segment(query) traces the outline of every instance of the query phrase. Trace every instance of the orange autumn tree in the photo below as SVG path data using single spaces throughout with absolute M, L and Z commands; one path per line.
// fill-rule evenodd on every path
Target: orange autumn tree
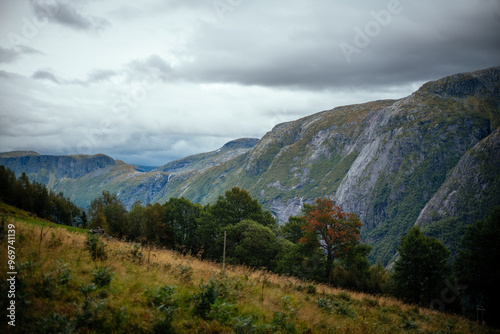
M 359 235 L 362 224 L 358 217 L 353 213 L 345 213 L 329 199 L 317 198 L 315 205 L 305 205 L 303 210 L 305 214 L 302 218 L 304 222 L 302 228 L 304 235 L 298 242 L 324 248 L 327 257 L 326 266 L 328 281 L 331 284 L 331 273 L 334 259 L 339 257 L 348 253 L 350 249 L 356 245 L 360 240 Z

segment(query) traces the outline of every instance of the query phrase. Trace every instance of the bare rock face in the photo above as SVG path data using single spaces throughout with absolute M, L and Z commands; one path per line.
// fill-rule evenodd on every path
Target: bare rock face
M 486 217 L 495 205 L 500 205 L 499 157 L 500 95 L 500 66 L 471 73 L 458 74 L 424 84 L 421 88 L 409 96 L 398 100 L 384 100 L 335 108 L 276 126 L 261 139 L 243 139 L 230 142 L 218 150 L 188 157 L 167 164 L 149 172 L 140 172 L 132 166 L 105 156 L 51 157 L 16 152 L 0 155 L 0 162 L 18 172 L 27 171 L 57 191 L 62 191 L 84 207 L 104 190 L 114 192 L 129 207 L 138 199 L 145 203 L 166 201 L 171 197 L 184 197 L 194 202 L 212 203 L 227 190 L 236 186 L 245 189 L 276 216 L 283 225 L 290 215 L 299 215 L 304 203 L 311 203 L 318 197 L 332 197 L 344 211 L 357 213 L 363 223 L 362 240 L 373 246 L 370 260 L 388 263 L 394 255 L 400 238 L 416 223 L 424 228 L 427 234 L 438 237 L 453 249 L 465 229 L 465 225 Z
M 489 213 L 495 205 L 500 205 L 498 194 L 500 183 L 500 129 L 497 128 L 495 132 L 477 144 L 462 157 L 447 179 L 419 214 L 416 224 L 422 227 L 442 223 L 442 228 L 453 228 L 453 226 L 446 226 L 454 222 L 453 218 L 460 218 L 464 222 L 470 224 L 483 217 L 482 213 Z

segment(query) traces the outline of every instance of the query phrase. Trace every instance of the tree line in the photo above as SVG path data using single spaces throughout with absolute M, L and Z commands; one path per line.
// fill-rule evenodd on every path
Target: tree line
M 500 299 L 500 208 L 496 208 L 488 218 L 468 227 L 457 255 L 453 256 L 444 244 L 437 239 L 427 236 L 416 226 L 400 239 L 397 258 L 389 270 L 380 264 L 370 265 L 367 258 L 372 247 L 360 241 L 361 220 L 354 214 L 344 212 L 331 199 L 319 198 L 312 204 L 305 204 L 301 216 L 292 216 L 283 226 L 245 190 L 236 187 L 229 190 L 214 203 L 205 205 L 195 204 L 184 198 L 172 198 L 163 204 L 156 203 L 144 205 L 137 201 L 128 211 L 116 195 L 106 191 L 92 201 L 86 214 L 61 194 L 56 194 L 35 182 L 31 184 L 25 174 L 16 180 L 12 171 L 0 166 L 0 197 L 3 201 L 62 224 L 94 228 L 99 226 L 112 236 L 134 242 L 147 243 L 213 261 L 222 262 L 224 239 L 226 234 L 226 262 L 270 270 L 278 274 L 295 276 L 314 282 L 323 282 L 344 288 L 376 294 L 389 294 L 411 303 L 446 311 L 464 313 L 475 319 L 481 313 L 481 318 L 490 324 L 499 327 L 499 319 L 493 315 L 500 314 L 498 303 Z
M 37 182 L 31 182 L 24 171 L 18 179 L 14 172 L 0 164 L 0 201 L 19 208 L 37 215 L 39 217 L 50 220 L 59 224 L 73 226 L 84 226 L 87 224 L 85 210 L 77 206 L 61 192 L 57 194 L 52 190 L 48 190 L 46 186 Z
M 457 255 L 453 258 L 450 252 L 442 242 L 423 233 L 417 226 L 401 237 L 397 258 L 389 270 L 380 264 L 370 265 L 367 257 L 372 247 L 360 241 L 361 220 L 354 214 L 343 212 L 331 199 L 319 198 L 312 204 L 305 204 L 301 216 L 290 217 L 287 223 L 280 227 L 270 212 L 262 209 L 261 205 L 244 189 L 234 188 L 228 191 L 213 204 L 202 205 L 192 203 L 184 198 L 172 198 L 164 204 L 155 203 L 144 206 L 137 201 L 128 213 L 115 195 L 105 192 L 91 203 L 88 214 L 90 227 L 102 226 L 114 236 L 137 242 L 151 242 L 158 246 L 172 249 L 210 260 L 222 262 L 224 238 L 226 233 L 226 262 L 266 269 L 282 275 L 291 275 L 315 282 L 321 282 L 335 285 L 339 287 L 371 293 L 391 295 L 411 303 L 440 310 L 468 314 L 472 319 L 478 316 L 477 308 L 487 310 L 480 316 L 490 324 L 498 326 L 498 319 L 493 314 L 499 313 L 500 283 L 500 208 L 495 209 L 489 218 L 468 227 Z

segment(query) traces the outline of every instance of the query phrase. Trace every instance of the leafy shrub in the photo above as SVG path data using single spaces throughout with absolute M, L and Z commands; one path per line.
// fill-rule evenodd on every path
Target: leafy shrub
M 351 298 L 350 294 L 344 291 L 342 291 L 336 296 L 339 298 L 345 301 L 349 302 L 351 299 Z
M 51 233 L 51 238 L 49 239 L 48 244 L 47 244 L 49 248 L 57 248 L 61 246 L 62 244 L 62 240 L 60 237 L 56 237 L 54 232 Z
M 106 245 L 100 240 L 98 236 L 95 236 L 89 233 L 87 236 L 86 245 L 87 248 L 93 260 L 104 260 L 107 258 L 107 254 L 105 249 Z
M 297 312 L 293 307 L 293 304 L 290 296 L 286 296 L 282 298 L 284 312 L 279 311 L 273 313 L 273 317 L 271 325 L 274 332 L 294 333 L 298 332 L 293 321 L 295 319 Z
M 369 298 L 368 297 L 364 297 L 363 300 L 366 305 L 372 307 L 378 307 L 379 305 L 379 304 L 378 300 Z
M 356 312 L 343 300 L 340 301 L 336 300 L 334 296 L 330 295 L 331 296 L 317 298 L 317 302 L 318 306 L 328 312 L 351 318 L 356 318 Z
M 42 274 L 42 282 L 41 287 L 38 291 L 39 295 L 40 295 L 47 298 L 51 298 L 53 297 L 55 292 L 56 292 L 56 284 L 55 279 L 52 273 Z
M 411 330 L 417 330 L 418 328 L 418 324 L 413 320 L 409 318 L 405 319 L 403 319 L 401 324 L 400 327 L 406 331 Z
M 57 281 L 58 285 L 66 285 L 73 277 L 69 268 L 68 270 L 68 263 L 63 263 L 57 260 L 56 259 L 56 263 L 57 267 L 55 272 L 56 272 Z
M 221 299 L 218 299 L 212 306 L 210 311 L 207 315 L 207 318 L 215 320 L 224 325 L 230 324 L 235 317 L 238 313 L 236 305 L 228 303 Z
M 392 322 L 392 317 L 390 316 L 386 310 L 382 309 L 380 313 L 378 315 L 378 321 L 382 324 L 388 324 Z
M 232 321 L 232 328 L 235 333 L 264 333 L 268 331 L 268 326 L 256 324 L 256 318 L 253 316 L 246 317 L 242 316 L 236 316 Z
M 340 303 L 340 305 L 336 308 L 335 313 L 342 316 L 354 319 L 356 316 L 356 312 L 348 305 L 344 303 Z
M 111 267 L 101 267 L 97 269 L 92 271 L 92 281 L 97 287 L 101 288 L 109 286 L 113 277 L 114 274 Z
M 144 259 L 144 255 L 141 251 L 141 247 L 139 244 L 135 244 L 132 248 L 130 252 L 130 254 L 133 260 L 139 262 L 139 263 L 143 261 Z
M 200 292 L 193 295 L 193 300 L 195 305 L 193 310 L 195 315 L 205 318 L 210 311 L 212 306 L 216 301 L 219 296 L 219 292 L 216 283 L 211 277 L 208 283 L 199 286 Z
M 191 266 L 187 265 L 186 266 L 178 265 L 178 266 L 180 273 L 181 280 L 186 283 L 186 282 L 190 282 L 192 280 L 193 270 Z
M 317 301 L 318 307 L 319 307 L 325 310 L 325 311 L 332 312 L 340 305 L 340 302 L 339 302 L 335 300 L 330 296 L 326 297 L 328 298 L 322 297 L 318 298 Z
M 40 333 L 73 333 L 74 329 L 74 325 L 66 316 L 53 312 L 49 317 L 42 319 L 39 327 Z
M 309 286 L 308 284 L 307 290 L 307 294 L 316 295 L 317 291 L 316 286 L 314 284 L 310 284 Z
M 76 318 L 76 323 L 78 328 L 91 328 L 100 329 L 102 332 L 105 328 L 106 318 L 109 314 L 105 313 L 106 306 L 106 302 L 103 300 L 94 300 L 86 299 L 83 304 L 81 310 L 77 313 Z
M 178 301 L 176 297 L 176 286 L 163 286 L 155 288 L 148 288 L 144 293 L 148 305 L 153 306 L 161 310 L 168 308 L 173 308 L 177 307 Z
M 273 313 L 273 317 L 272 322 L 271 324 L 274 332 L 294 333 L 298 332 L 295 326 L 291 321 L 292 320 L 288 314 L 284 312 L 278 311 Z
M 91 283 L 92 284 L 84 285 L 80 285 L 79 288 L 79 292 L 83 294 L 84 295 L 86 299 L 94 292 L 95 292 L 97 288 L 95 284 Z

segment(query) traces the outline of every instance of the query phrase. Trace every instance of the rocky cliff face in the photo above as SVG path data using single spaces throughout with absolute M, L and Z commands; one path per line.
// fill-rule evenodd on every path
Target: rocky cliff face
M 477 72 L 453 76 L 425 84 L 417 92 L 403 99 L 382 101 L 336 108 L 294 121 L 278 125 L 268 133 L 246 154 L 186 179 L 180 180 L 172 195 L 181 195 L 196 201 L 211 202 L 226 189 L 232 186 L 239 186 L 248 190 L 283 222 L 291 215 L 299 214 L 303 203 L 311 202 L 318 196 L 332 197 L 344 210 L 357 213 L 364 223 L 362 238 L 374 247 L 370 258 L 387 263 L 395 253 L 398 241 L 416 222 L 422 211 L 448 179 L 459 161 L 471 150 L 491 136 L 500 124 L 499 67 Z M 429 232 L 453 245 L 451 241 L 459 239 L 459 232 L 452 238 L 446 237 L 443 224 L 443 232 L 429 226 Z M 494 189 L 494 197 L 482 197 L 489 207 L 500 204 L 500 193 Z M 486 211 L 471 218 L 469 222 L 488 214 Z M 477 183 L 470 191 L 475 194 L 479 191 Z M 484 152 L 492 153 L 497 149 L 493 146 Z M 482 161 L 477 164 L 483 166 L 488 162 Z M 463 168 L 460 173 L 469 174 Z
M 425 84 L 413 94 L 400 100 L 386 100 L 341 107 L 319 113 L 291 122 L 279 124 L 258 141 L 247 139 L 231 142 L 216 151 L 189 157 L 168 164 L 148 173 L 140 173 L 131 166 L 121 163 L 103 160 L 92 168 L 75 167 L 77 178 L 59 179 L 66 172 L 54 175 L 54 186 L 68 194 L 74 194 L 83 203 L 87 203 L 104 189 L 116 192 L 123 201 L 130 206 L 136 200 L 146 202 L 165 201 L 172 197 L 184 196 L 194 202 L 212 202 L 227 189 L 236 186 L 245 188 L 283 223 L 292 215 L 299 214 L 304 203 L 309 203 L 321 196 L 333 198 L 344 210 L 358 214 L 363 222 L 362 238 L 374 247 L 370 259 L 388 263 L 395 253 L 399 239 L 416 223 L 424 227 L 427 233 L 437 236 L 453 248 L 463 233 L 465 224 L 486 217 L 493 206 L 500 205 L 499 166 L 498 162 L 500 114 L 500 66 L 472 73 L 460 74 Z M 19 165 L 28 165 L 17 156 Z
M 78 205 L 85 207 L 89 205 L 90 201 L 98 196 L 105 190 L 118 194 L 125 206 L 131 207 L 136 201 L 140 201 L 144 204 L 155 202 L 162 198 L 174 188 L 166 185 L 175 175 L 177 179 L 188 179 L 194 174 L 199 174 L 211 167 L 220 165 L 245 153 L 255 145 L 258 139 L 248 138 L 242 138 L 227 143 L 217 151 L 195 155 L 168 164 L 147 172 L 142 172 L 136 166 L 130 165 L 102 154 L 90 156 L 86 155 L 52 156 L 48 155 L 41 155 L 35 152 L 9 152 L 0 154 L 0 164 L 12 169 L 18 176 L 24 171 L 32 180 L 46 184 L 57 192 L 62 192 Z

